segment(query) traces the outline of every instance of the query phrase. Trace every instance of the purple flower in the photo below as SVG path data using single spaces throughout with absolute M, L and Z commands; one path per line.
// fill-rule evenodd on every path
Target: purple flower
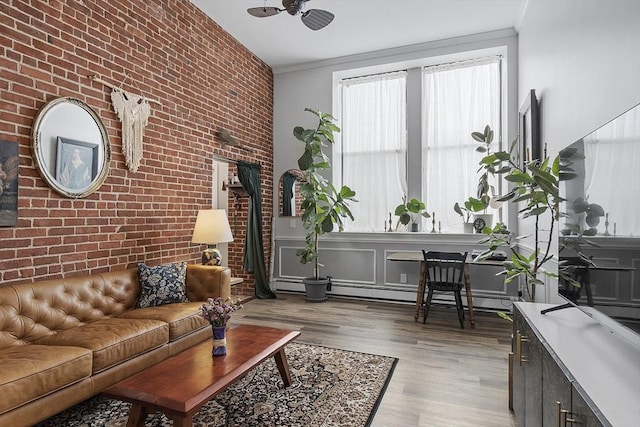
M 227 322 L 231 317 L 231 313 L 243 307 L 238 301 L 234 302 L 230 297 L 223 301 L 221 297 L 214 298 L 208 298 L 206 303 L 201 306 L 199 312 L 202 318 L 214 326 L 225 326 Z

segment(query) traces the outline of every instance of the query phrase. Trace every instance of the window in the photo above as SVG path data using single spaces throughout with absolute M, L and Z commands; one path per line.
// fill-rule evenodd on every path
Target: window
M 356 191 L 359 202 L 352 205 L 355 221 L 345 223 L 348 231 L 382 231 L 384 223 L 388 227 L 389 214 L 401 201 L 403 195 L 421 198 L 426 204 L 429 212 L 434 212 L 443 232 L 462 232 L 462 220 L 453 210 L 454 204 L 475 195 L 478 176 L 477 172 L 482 154 L 475 151 L 477 144 L 471 137 L 471 132 L 483 130 L 488 123 L 495 132 L 494 149 L 499 150 L 501 122 L 501 57 L 495 56 L 395 72 L 341 80 L 341 131 L 342 167 L 337 173 L 341 173 L 342 182 Z M 431 220 L 423 220 L 421 230 L 431 230 Z M 394 228 L 398 217 L 392 216 Z
M 366 231 L 381 230 L 389 204 L 387 200 L 394 200 L 398 194 L 406 194 L 406 159 L 407 143 L 406 120 L 406 71 L 342 80 L 342 173 L 343 182 L 355 191 L 359 202 L 350 205 L 355 221 L 345 223 L 345 228 L 350 231 Z
M 436 218 L 443 230 L 461 231 L 462 219 L 452 208 L 457 201 L 461 204 L 470 196 L 476 197 L 479 162 L 484 155 L 475 151 L 478 144 L 470 137 L 473 131 L 482 131 L 488 123 L 495 132 L 493 147 L 496 152 L 499 148 L 500 110 L 500 58 L 494 57 L 423 68 L 422 77 L 422 200 L 426 203 L 429 210 L 436 212 Z M 500 193 L 494 181 L 493 186 L 495 196 Z

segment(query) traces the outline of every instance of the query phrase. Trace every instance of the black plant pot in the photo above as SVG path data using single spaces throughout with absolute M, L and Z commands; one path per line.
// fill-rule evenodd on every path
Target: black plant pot
M 324 277 L 316 278 L 312 277 L 308 277 L 303 279 L 303 283 L 305 284 L 305 289 L 306 293 L 305 297 L 306 301 L 311 302 L 323 302 L 327 300 L 327 291 L 331 286 L 331 277 Z

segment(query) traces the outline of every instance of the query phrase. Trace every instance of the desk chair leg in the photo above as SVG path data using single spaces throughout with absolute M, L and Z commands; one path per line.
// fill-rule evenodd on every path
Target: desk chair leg
M 423 324 L 426 324 L 426 321 L 431 303 L 433 295 L 433 290 L 429 288 L 426 301 L 424 308 L 424 311 Z
M 585 289 L 586 294 L 587 298 L 587 303 L 589 307 L 593 307 L 594 305 L 593 298 L 591 290 L 589 273 L 587 269 L 587 271 L 585 274 L 584 282 L 582 285 Z
M 414 322 L 418 321 L 421 308 L 424 304 L 424 300 L 426 285 L 426 274 L 425 261 L 420 262 L 420 270 L 419 277 L 418 290 L 416 298 L 416 304 L 414 314 Z
M 455 299 L 458 316 L 460 324 L 462 329 L 464 329 L 464 308 L 462 302 L 461 293 L 458 291 L 454 293 L 455 295 Z

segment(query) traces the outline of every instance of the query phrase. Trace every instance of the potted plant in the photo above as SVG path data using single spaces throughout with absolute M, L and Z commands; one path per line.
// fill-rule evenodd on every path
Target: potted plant
M 494 138 L 494 132 L 488 124 L 482 132 L 472 132 L 471 137 L 480 144 L 476 147 L 476 151 L 484 154 L 478 170 L 480 173 L 478 180 L 476 197 L 471 197 L 464 203 L 466 208 L 474 213 L 473 227 L 479 232 L 486 226 L 491 228 L 493 221 L 493 213 L 487 213 L 487 208 L 498 208 L 501 204 L 495 193 L 495 188 L 490 183 L 489 177 L 504 173 L 508 171 L 508 166 L 502 166 L 502 162 L 509 160 L 510 154 L 502 151 L 492 152 L 491 148 Z M 457 202 L 453 209 L 460 214 L 456 208 Z
M 399 217 L 396 226 L 396 230 L 400 224 L 407 225 L 411 222 L 411 232 L 417 232 L 420 218 L 429 218 L 430 214 L 427 212 L 425 203 L 415 198 L 408 201 L 406 195 L 402 197 L 402 203 L 395 208 L 395 215 Z
M 470 221 L 472 213 L 475 212 L 472 205 L 472 197 L 470 199 L 464 202 L 462 207 L 457 201 L 454 206 L 454 211 L 460 215 L 463 220 L 463 233 L 473 233 L 473 223 Z
M 314 128 L 308 129 L 298 126 L 294 128 L 293 133 L 296 138 L 305 144 L 304 152 L 298 160 L 298 165 L 306 181 L 300 186 L 302 218 L 303 226 L 305 233 L 305 247 L 295 252 L 302 264 L 313 263 L 313 276 L 304 279 L 307 301 L 320 302 L 326 300 L 326 292 L 331 284 L 330 277 L 321 277 L 319 270 L 321 265 L 318 258 L 319 252 L 318 246 L 319 236 L 332 231 L 337 224 L 339 231 L 343 231 L 343 218 L 349 218 L 353 221 L 353 216 L 348 206 L 350 202 L 355 202 L 355 192 L 347 186 L 342 186 L 338 191 L 332 183 L 321 174 L 322 171 L 328 171 L 331 167 L 329 159 L 323 152 L 323 147 L 334 142 L 334 132 L 341 131 L 334 123 L 334 118 L 330 114 L 304 108 L 318 118 L 318 125 Z
M 518 141 L 517 138 L 512 144 L 509 152 L 499 152 L 485 156 L 480 162 L 500 174 L 505 174 L 505 180 L 512 184 L 512 189 L 498 200 L 507 201 L 521 204 L 518 209 L 521 218 L 534 218 L 534 234 L 527 236 L 518 236 L 502 223 L 486 228 L 482 231 L 487 237 L 480 242 L 488 245 L 488 249 L 480 255 L 479 259 L 488 258 L 499 248 L 507 246 L 512 254 L 503 264 L 504 268 L 502 274 L 506 275 L 505 284 L 519 278 L 524 278 L 524 296 L 535 302 L 535 289 L 537 284 L 544 284 L 540 276 L 558 277 L 558 275 L 543 268 L 544 264 L 552 258 L 551 247 L 554 233 L 554 227 L 560 216 L 559 205 L 561 198 L 559 192 L 559 182 L 573 177 L 571 165 L 562 153 L 552 160 L 548 158 L 531 161 L 522 166 L 511 156 Z M 519 241 L 529 238 L 533 239 L 533 252 L 526 254 Z

